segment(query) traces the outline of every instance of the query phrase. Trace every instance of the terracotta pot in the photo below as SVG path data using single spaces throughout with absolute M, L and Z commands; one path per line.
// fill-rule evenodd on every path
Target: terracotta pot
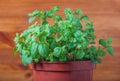
M 54 63 L 47 62 L 41 63 L 33 63 L 32 68 L 33 69 L 34 81 L 92 81 L 92 79 L 93 69 L 95 65 L 90 61 L 77 61 L 73 62 L 66 62 L 62 63 L 58 62 Z

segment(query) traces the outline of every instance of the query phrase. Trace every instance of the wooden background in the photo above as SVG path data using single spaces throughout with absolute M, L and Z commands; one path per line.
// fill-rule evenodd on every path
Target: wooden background
M 93 80 L 96 81 L 120 81 L 120 0 L 0 0 L 0 81 L 33 81 L 32 72 L 28 67 L 24 67 L 21 63 L 20 58 L 19 60 L 19 55 L 16 57 L 13 56 L 13 50 L 14 44 L 13 39 L 15 35 L 16 32 L 20 32 L 27 28 L 28 24 L 28 18 L 27 14 L 30 12 L 31 12 L 36 9 L 49 9 L 56 5 L 60 5 L 61 6 L 61 10 L 60 12 L 62 15 L 63 11 L 61 11 L 65 8 L 69 8 L 68 7 L 73 9 L 80 8 L 84 11 L 85 14 L 89 15 L 91 19 L 94 23 L 95 31 L 98 38 L 105 36 L 106 38 L 111 37 L 113 38 L 113 45 L 115 52 L 115 56 L 113 57 L 112 58 L 109 54 L 108 56 L 103 58 L 103 63 L 101 64 L 97 64 L 97 66 L 94 72 Z

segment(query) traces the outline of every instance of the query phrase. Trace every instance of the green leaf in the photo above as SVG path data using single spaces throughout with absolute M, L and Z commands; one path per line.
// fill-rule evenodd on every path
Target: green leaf
M 64 62 L 68 60 L 67 59 L 66 56 L 61 56 L 59 60 L 60 62 Z
M 58 15 L 56 15 L 55 17 L 54 15 L 54 20 L 60 21 L 61 19 L 62 21 L 62 17 Z
M 60 35 L 56 37 L 56 42 L 58 42 L 62 40 L 63 36 L 60 36 Z
M 45 14 L 46 17 L 52 18 L 54 16 L 54 12 L 50 11 L 46 11 Z
M 37 10 L 33 11 L 33 12 L 28 14 L 28 16 L 35 16 L 39 14 L 39 10 Z
M 107 40 L 107 44 L 110 45 L 112 42 L 112 38 L 110 38 Z
M 76 59 L 80 60 L 84 58 L 83 57 L 85 56 L 85 53 L 83 51 L 79 50 L 76 55 Z
M 93 22 L 85 22 L 86 28 L 87 29 L 91 29 L 92 28 L 93 30 Z
M 72 10 L 70 8 L 66 8 L 65 10 L 64 8 L 64 13 L 67 14 L 72 14 Z
M 29 57 L 25 54 L 21 56 L 23 64 L 26 66 L 28 64 L 32 63 L 32 57 Z
M 54 12 L 55 11 L 59 11 L 60 7 L 58 6 L 54 6 L 56 7 L 53 7 Z
M 79 38 L 80 34 L 83 33 L 79 30 L 77 31 L 75 31 L 74 36 Z
M 83 13 L 81 9 L 77 9 L 76 13 L 80 15 L 84 14 Z
M 114 48 L 113 50 L 112 46 L 107 46 L 107 48 L 106 48 L 109 54 L 112 56 L 114 55 Z
M 93 46 L 90 47 L 92 53 L 96 54 L 97 51 L 95 47 Z
M 99 42 L 99 44 L 103 45 L 102 46 L 106 48 L 106 40 L 104 39 L 100 39 Z
M 17 48 L 14 48 L 14 55 L 15 57 L 18 51 Z
M 79 49 L 82 47 L 81 44 L 78 44 L 77 47 Z
M 36 58 L 33 60 L 37 63 L 40 61 L 38 60 L 40 59 Z
M 98 56 L 105 56 L 106 54 L 104 50 L 100 49 L 100 46 L 97 51 Z
M 19 42 L 17 45 L 16 43 L 16 46 L 18 50 L 18 51 L 22 52 L 22 46 Z
M 77 27 L 82 28 L 82 24 L 80 23 L 80 19 L 75 17 L 72 21 L 72 23 L 71 23 L 74 28 L 74 26 Z
M 73 21 L 72 24 L 73 26 L 82 28 L 82 26 L 80 22 Z
M 53 48 L 57 47 L 57 43 L 53 41 L 50 45 L 51 49 L 55 49 Z
M 102 62 L 101 58 L 97 58 L 97 62 L 99 63 L 103 63 Z
M 87 16 L 83 16 L 79 19 L 82 20 L 89 20 L 89 17 Z
M 31 48 L 31 53 L 32 57 L 35 57 L 38 51 L 38 44 L 35 42 L 33 42 Z
M 19 38 L 20 38 L 18 33 L 16 33 L 16 37 L 14 39 L 15 43 L 18 43 L 19 42 Z
M 49 56 L 50 62 L 54 62 L 54 58 L 53 53 L 50 53 Z
M 59 57 L 61 53 L 61 48 L 59 47 L 55 47 L 54 50 L 54 56 Z
M 30 17 L 29 19 L 29 23 L 33 22 L 34 21 L 36 17 Z
M 69 43 L 68 45 L 68 49 L 71 49 L 75 47 L 77 45 L 74 43 Z
M 65 55 L 66 54 L 68 53 L 66 49 L 66 46 L 62 46 L 61 50 L 61 54 Z
M 49 48 L 48 45 L 44 44 L 45 43 L 40 43 L 38 47 L 39 54 L 44 57 L 46 57 L 46 56 L 48 53 Z

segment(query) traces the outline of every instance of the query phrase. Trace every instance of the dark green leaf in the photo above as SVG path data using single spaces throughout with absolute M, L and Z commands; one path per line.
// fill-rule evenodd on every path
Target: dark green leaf
M 50 45 L 50 46 L 53 50 L 57 45 L 57 44 L 54 40 Z
M 97 58 L 97 62 L 100 63 L 102 62 L 101 58 Z
M 68 45 L 68 49 L 74 48 L 76 45 L 75 43 L 69 43 Z
M 90 42 L 90 44 L 95 44 L 95 42 Z
M 107 48 L 106 48 L 109 54 L 113 56 L 114 54 L 114 48 L 113 50 L 112 46 L 107 46 Z
M 98 56 L 105 56 L 106 54 L 104 50 L 100 49 L 100 46 L 97 51 Z
M 82 28 L 82 26 L 80 22 L 73 21 L 72 24 L 73 26 Z
M 100 39 L 99 41 L 99 45 L 100 44 L 104 47 L 106 47 L 106 40 L 104 39 Z
M 85 53 L 83 51 L 79 50 L 76 55 L 76 59 L 80 60 L 84 58 L 83 57 L 85 56 Z
M 66 55 L 68 53 L 66 49 L 66 46 L 62 46 L 61 50 L 61 54 Z
M 96 54 L 97 51 L 95 47 L 93 46 L 90 47 L 92 53 Z
M 64 62 L 68 60 L 67 59 L 66 56 L 61 56 L 59 60 L 60 62 Z
M 62 20 L 62 17 L 58 15 L 53 17 L 55 18 L 54 19 L 58 21 Z
M 82 20 L 89 20 L 89 17 L 87 16 L 83 16 L 79 19 Z

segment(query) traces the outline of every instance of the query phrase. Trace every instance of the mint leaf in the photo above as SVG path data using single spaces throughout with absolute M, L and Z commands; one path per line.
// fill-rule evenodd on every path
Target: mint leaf
M 80 15 L 84 14 L 83 13 L 81 9 L 77 9 L 76 13 Z
M 112 42 L 112 38 L 110 38 L 107 40 L 107 44 L 110 45 Z
M 33 22 L 34 21 L 36 17 L 34 16 L 35 17 L 30 17 L 29 19 L 29 23 Z
M 58 6 L 54 6 L 56 7 L 53 7 L 54 12 L 55 11 L 59 11 L 60 7 Z
M 38 48 L 38 44 L 35 42 L 33 42 L 31 48 L 31 53 L 32 57 L 35 57 L 37 53 L 38 49 L 36 48 Z
M 99 44 L 103 45 L 102 46 L 106 48 L 106 40 L 104 39 L 100 39 L 99 42 Z
M 59 57 L 61 53 L 61 48 L 60 47 L 56 47 L 55 49 L 54 47 L 54 56 Z
M 101 58 L 97 58 L 97 62 L 99 63 L 103 63 L 102 62 Z
M 32 61 L 32 57 L 28 57 L 27 55 L 23 55 L 21 56 L 23 64 L 26 66 L 26 65 L 31 63 Z
M 100 46 L 97 51 L 98 56 L 105 56 L 106 54 L 104 50 L 100 49 Z
M 37 10 L 33 11 L 33 12 L 28 14 L 28 16 L 35 16 L 39 14 L 39 10 Z
M 76 59 L 80 60 L 84 58 L 83 57 L 85 56 L 85 53 L 83 51 L 79 50 L 76 55 Z
M 111 46 L 107 46 L 107 48 L 106 48 L 109 54 L 112 56 L 114 55 L 114 51 L 112 47 Z
M 83 16 L 79 19 L 82 20 L 89 20 L 89 17 L 87 16 Z
M 38 50 L 40 55 L 44 57 L 46 57 L 46 56 L 48 53 L 49 48 L 48 45 L 41 43 L 40 45 L 39 43 Z

